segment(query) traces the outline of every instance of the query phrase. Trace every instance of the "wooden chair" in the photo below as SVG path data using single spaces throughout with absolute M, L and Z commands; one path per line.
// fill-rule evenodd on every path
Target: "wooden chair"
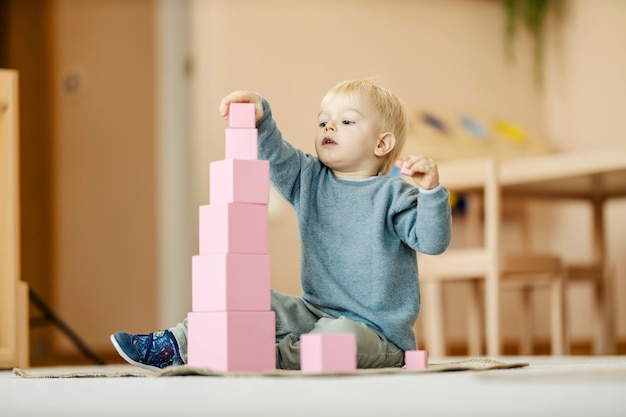
M 613 330 L 615 325 L 614 310 L 613 302 L 611 297 L 614 295 L 614 284 L 615 276 L 613 266 L 604 266 L 599 262 L 592 262 L 586 263 L 566 263 L 565 268 L 567 276 L 567 286 L 581 284 L 590 286 L 592 291 L 592 320 L 595 333 L 593 343 L 592 352 L 597 355 L 610 354 L 617 354 L 617 349 Z
M 569 354 L 569 341 L 567 333 L 567 317 L 565 313 L 565 288 L 567 275 L 560 257 L 555 254 L 546 254 L 526 252 L 506 254 L 504 263 L 505 267 L 502 276 L 502 291 L 509 291 L 514 290 L 519 292 L 521 296 L 520 322 L 521 326 L 519 354 L 528 355 L 533 353 L 534 339 L 535 333 L 534 328 L 532 295 L 534 291 L 545 289 L 550 293 L 550 313 L 551 354 L 556 355 Z
M 593 337 L 592 352 L 597 355 L 616 353 L 616 344 L 614 338 L 614 317 L 612 297 L 614 293 L 614 267 L 606 266 L 600 261 L 591 261 L 587 262 L 564 262 L 563 267 L 566 278 L 563 290 L 565 294 L 565 311 L 567 311 L 567 288 L 576 285 L 589 285 L 592 293 L 592 320 L 595 333 Z M 522 249 L 530 251 L 532 247 L 529 234 L 530 226 L 526 206 L 523 201 L 513 200 L 515 210 L 508 210 L 510 219 L 517 225 L 519 232 L 522 236 Z M 565 315 L 565 352 L 569 354 L 570 342 L 567 315 Z M 601 222 L 596 219 L 593 232 L 603 234 Z M 595 258 L 601 258 L 605 248 L 596 248 Z M 527 334 L 532 335 L 533 331 L 531 327 L 526 327 Z M 527 294 L 523 294 L 526 303 L 530 303 Z M 599 212 L 603 208 L 595 207 L 595 213 Z M 528 351 L 528 347 L 524 347 L 524 351 Z
M 423 295 L 422 299 L 424 335 L 430 355 L 434 357 L 446 356 L 446 348 L 444 322 L 443 283 L 464 282 L 470 283 L 468 322 L 468 348 L 470 356 L 482 354 L 483 334 L 483 321 L 485 325 L 487 355 L 496 356 L 501 355 L 500 318 L 500 292 L 512 286 L 520 286 L 529 290 L 547 286 L 551 289 L 552 313 L 552 353 L 557 354 L 564 353 L 563 281 L 565 277 L 560 258 L 549 254 L 525 254 L 524 259 L 503 254 L 501 236 L 501 200 L 498 179 L 497 161 L 490 159 L 475 159 L 470 160 L 446 162 L 439 164 L 441 182 L 451 191 L 468 193 L 467 218 L 471 220 L 465 233 L 471 236 L 482 235 L 482 242 L 476 246 L 456 248 L 452 247 L 442 254 L 434 256 L 418 254 L 418 264 Z M 529 311 L 523 311 L 522 317 L 526 316 Z M 526 302 L 524 310 L 530 308 Z M 522 327 L 528 329 L 528 323 Z M 528 340 L 526 335 L 521 340 Z
M 18 128 L 18 89 L 17 84 L 18 76 L 15 71 L 0 70 L 0 368 L 29 367 L 28 285 L 20 280 L 19 195 L 18 157 L 19 153 Z

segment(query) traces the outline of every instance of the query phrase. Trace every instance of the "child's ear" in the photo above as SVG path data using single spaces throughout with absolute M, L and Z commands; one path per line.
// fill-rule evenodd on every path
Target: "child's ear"
M 386 155 L 394 149 L 395 145 L 395 137 L 393 133 L 389 132 L 384 132 L 386 133 L 381 134 L 378 140 L 376 148 L 374 152 L 376 156 L 382 156 Z

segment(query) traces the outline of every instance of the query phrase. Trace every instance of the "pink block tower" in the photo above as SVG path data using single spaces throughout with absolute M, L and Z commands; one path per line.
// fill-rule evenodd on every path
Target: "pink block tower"
M 192 258 L 192 311 L 188 313 L 188 364 L 223 371 L 260 372 L 275 369 L 275 316 L 271 308 L 270 271 L 268 224 L 269 180 L 269 161 L 257 159 L 257 131 L 255 123 L 255 109 L 252 103 L 232 103 L 229 110 L 229 122 L 225 132 L 225 159 L 210 163 L 210 204 L 199 207 L 199 255 Z

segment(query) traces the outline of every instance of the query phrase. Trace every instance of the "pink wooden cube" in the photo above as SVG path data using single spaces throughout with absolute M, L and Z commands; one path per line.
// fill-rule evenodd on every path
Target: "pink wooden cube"
M 276 369 L 275 338 L 275 315 L 274 311 L 252 312 L 237 312 L 225 311 L 223 312 L 188 312 L 188 364 L 192 366 L 205 367 L 220 371 L 260 372 Z
M 199 255 L 233 253 L 256 254 L 269 254 L 268 206 L 259 204 L 221 203 L 199 206 Z
M 356 336 L 352 333 L 321 334 L 313 333 L 300 335 L 300 349 L 301 369 L 302 373 L 346 372 L 353 372 L 356 368 L 357 364 L 356 353 Z
M 405 352 L 405 361 L 406 369 L 415 370 L 422 369 L 426 369 L 428 365 L 428 356 L 427 351 L 423 350 L 410 350 Z
M 229 128 L 255 128 L 256 124 L 255 115 L 255 107 L 253 103 L 231 103 L 229 108 L 228 125 Z
M 239 203 L 268 204 L 269 200 L 269 161 L 263 160 L 249 160 L 227 159 L 210 163 L 210 201 L 212 204 L 219 203 Z
M 403 162 L 400 172 L 403 175 L 413 176 L 413 173 L 411 169 L 407 167 L 407 163 L 405 162 Z
M 225 131 L 225 159 L 258 159 L 258 132 L 256 128 L 250 129 L 241 129 L 227 128 Z
M 194 312 L 209 311 L 269 311 L 271 307 L 270 255 L 230 254 L 216 254 L 212 255 L 193 256 L 192 261 L 192 308 Z

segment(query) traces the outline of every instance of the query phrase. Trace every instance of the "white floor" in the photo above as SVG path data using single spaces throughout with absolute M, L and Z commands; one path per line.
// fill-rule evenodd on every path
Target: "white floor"
M 393 416 L 582 416 L 589 417 L 626 416 L 626 356 L 606 357 L 507 357 L 499 359 L 509 362 L 530 362 L 527 368 L 478 372 L 451 372 L 405 375 L 388 375 L 345 377 L 308 377 L 298 378 L 264 377 L 203 377 L 197 376 L 150 378 L 132 378 L 25 379 L 14 375 L 9 371 L 0 371 L 0 415 L 4 417 L 45 415 L 52 416 L 158 416 L 178 417 L 187 416 L 375 416 L 380 417 Z M 120 366 L 107 367 L 55 368 L 33 368 L 28 372 L 128 369 Z M 435 362 L 453 361 L 459 358 L 446 358 Z

